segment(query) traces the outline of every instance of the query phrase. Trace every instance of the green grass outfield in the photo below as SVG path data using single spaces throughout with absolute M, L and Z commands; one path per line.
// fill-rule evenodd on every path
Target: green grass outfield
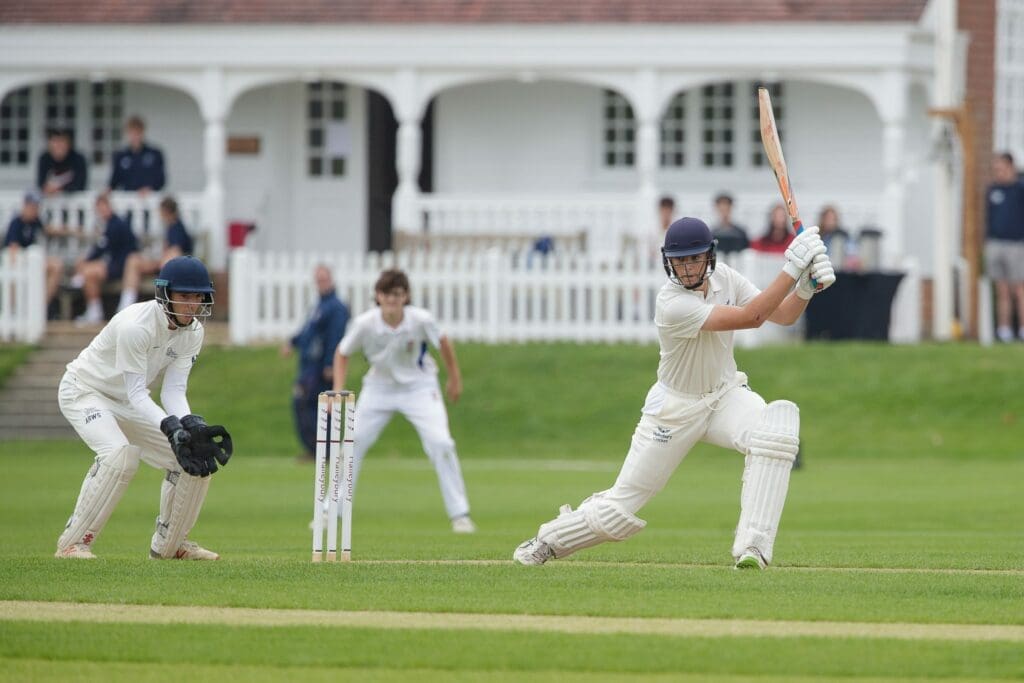
M 710 447 L 696 448 L 661 495 L 641 512 L 648 529 L 626 543 L 606 545 L 537 569 L 511 565 L 510 551 L 558 508 L 611 485 L 658 358 L 653 347 L 549 345 L 460 346 L 467 392 L 450 413 L 480 533 L 457 537 L 448 530 L 434 476 L 408 426 L 397 420 L 364 465 L 354 522 L 354 559 L 348 566 L 309 563 L 312 467 L 298 465 L 287 400 L 292 365 L 270 349 L 208 349 L 193 374 L 192 407 L 233 430 L 237 456 L 215 479 L 193 538 L 223 554 L 221 563 L 152 562 L 145 557 L 158 502 L 159 473 L 143 466 L 96 546 L 97 562 L 57 562 L 50 555 L 91 459 L 79 442 L 0 443 L 0 681 L 291 680 L 609 681 L 614 680 L 776 681 L 1021 680 L 1024 674 L 1024 436 L 1020 383 L 1024 347 L 817 345 L 743 352 L 739 363 L 766 399 L 791 398 L 801 404 L 806 468 L 794 473 L 773 569 L 762 573 L 733 572 L 729 554 L 738 508 L 741 455 Z M 66 603 L 93 603 L 60 616 Z

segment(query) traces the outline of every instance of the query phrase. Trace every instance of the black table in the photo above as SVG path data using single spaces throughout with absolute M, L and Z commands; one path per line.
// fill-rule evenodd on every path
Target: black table
M 896 272 L 852 272 L 842 271 L 837 274 L 837 280 L 829 289 L 813 297 L 805 313 L 805 339 L 817 339 L 840 340 L 845 339 L 888 340 L 892 304 L 895 293 L 904 274 Z

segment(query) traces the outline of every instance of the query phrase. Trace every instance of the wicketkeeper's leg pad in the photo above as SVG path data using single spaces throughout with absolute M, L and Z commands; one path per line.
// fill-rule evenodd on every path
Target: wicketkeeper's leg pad
M 799 408 L 790 401 L 778 400 L 767 405 L 758 424 L 752 431 L 749 439 L 741 495 L 741 512 L 733 548 L 733 557 L 738 558 L 749 548 L 757 549 L 767 564 L 771 561 L 774 542 L 786 497 L 791 469 L 799 449 Z
M 628 511 L 619 503 L 592 496 L 586 500 L 574 512 L 569 505 L 562 506 L 559 517 L 541 525 L 536 538 L 551 548 L 556 558 L 564 558 L 580 550 L 608 541 L 621 541 L 638 533 L 646 526 L 646 522 Z
M 168 471 L 162 486 L 161 497 L 161 511 L 156 523 L 156 529 L 151 542 L 151 552 L 165 559 L 174 558 L 179 548 L 196 522 L 209 487 L 211 477 L 196 477 L 180 471 Z
M 99 535 L 137 470 L 141 454 L 141 449 L 131 445 L 124 445 L 116 451 L 102 458 L 97 458 L 87 474 L 82 486 L 74 511 L 58 541 L 58 551 L 62 551 L 76 544 L 91 545 Z

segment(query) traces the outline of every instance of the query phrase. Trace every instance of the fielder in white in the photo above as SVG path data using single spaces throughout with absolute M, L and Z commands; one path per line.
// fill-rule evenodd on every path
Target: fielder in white
M 462 393 L 462 378 L 452 342 L 439 328 L 432 315 L 425 309 L 409 305 L 409 280 L 401 270 L 385 270 L 374 285 L 377 307 L 358 315 L 337 347 L 334 364 L 334 391 L 341 391 L 346 385 L 349 356 L 361 350 L 372 366 L 363 380 L 356 407 L 354 445 L 354 475 L 356 479 L 365 455 L 396 412 L 406 417 L 418 433 L 424 450 L 434 466 L 452 529 L 455 533 L 472 533 L 477 530 L 470 516 L 469 504 L 454 441 L 450 433 L 447 413 L 437 377 L 438 368 L 428 350 L 428 345 L 439 349 L 447 374 L 446 395 L 454 404 Z
M 733 355 L 733 331 L 759 327 L 767 320 L 789 326 L 797 321 L 812 296 L 836 281 L 817 227 L 808 228 L 790 243 L 782 273 L 763 291 L 727 265 L 716 265 L 715 241 L 705 222 L 695 218 L 682 218 L 669 226 L 662 251 L 664 266 L 669 279 L 658 294 L 655 317 L 661 348 L 657 381 L 650 389 L 628 453 L 613 487 L 586 498 L 575 511 L 564 505 L 558 517 L 541 525 L 536 536 L 522 543 L 513 554 L 514 561 L 535 566 L 606 541 L 621 541 L 639 532 L 647 523 L 635 515 L 662 488 L 685 456 L 699 440 L 745 453 L 740 515 L 732 551 L 736 567 L 763 569 L 771 562 L 773 546 L 788 487 L 789 475 L 799 447 L 799 410 L 793 402 L 782 400 L 767 403 L 748 387 L 746 374 L 739 372 Z
M 129 305 L 116 315 L 67 368 L 58 392 L 60 410 L 97 457 L 84 480 L 75 508 L 57 544 L 57 558 L 94 559 L 91 548 L 136 472 L 140 460 L 167 472 L 161 488 L 160 509 L 150 547 L 150 557 L 161 559 L 217 560 L 219 555 L 186 539 L 200 512 L 210 482 L 209 475 L 226 463 L 232 452 L 231 438 L 222 426 L 208 426 L 202 418 L 191 413 L 186 397 L 187 378 L 203 344 L 204 330 L 201 320 L 211 314 L 214 290 L 206 267 L 195 257 L 185 256 L 168 260 L 155 280 L 156 300 Z M 159 406 L 150 397 L 148 388 L 162 371 L 164 375 Z

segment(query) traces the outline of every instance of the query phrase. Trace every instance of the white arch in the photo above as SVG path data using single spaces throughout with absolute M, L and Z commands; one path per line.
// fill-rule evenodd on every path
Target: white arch
M 28 86 L 54 81 L 73 80 L 95 81 L 106 80 L 122 80 L 160 86 L 179 91 L 191 97 L 198 104 L 199 100 L 195 86 L 196 74 L 189 72 L 139 72 L 121 69 L 84 71 L 68 69 L 5 75 L 0 78 L 0 100 L 15 90 Z
M 321 80 L 348 83 L 376 91 L 385 95 L 389 100 L 393 100 L 392 74 L 368 73 L 364 72 L 327 69 L 321 70 L 309 70 L 291 69 L 271 72 L 267 71 L 251 73 L 247 72 L 225 71 L 223 89 L 220 94 L 224 117 L 228 115 L 239 98 L 246 93 L 263 88 L 285 83 L 308 82 Z

